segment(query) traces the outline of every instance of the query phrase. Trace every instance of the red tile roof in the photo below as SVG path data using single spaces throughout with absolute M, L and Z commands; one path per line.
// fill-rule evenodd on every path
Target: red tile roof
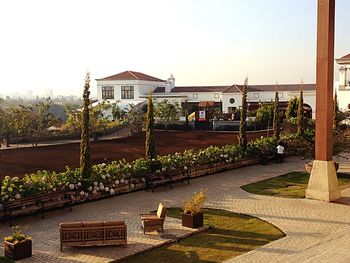
M 340 60 L 350 60 L 350 53 L 340 58 Z
M 147 75 L 139 72 L 131 71 L 126 71 L 114 75 L 99 79 L 95 79 L 98 81 L 117 80 L 136 80 L 153 81 L 164 82 L 166 81 Z
M 165 87 L 158 87 L 152 92 L 155 93 L 164 93 L 165 91 Z
M 248 85 L 248 92 L 255 92 L 274 91 L 275 89 L 275 85 Z M 300 84 L 279 84 L 278 86 L 278 90 L 281 91 L 299 91 L 300 89 Z M 243 85 L 237 85 L 233 86 L 224 92 L 225 93 L 234 93 L 241 92 L 243 89 Z M 303 88 L 304 90 L 309 91 L 316 90 L 316 84 L 303 84 Z
M 171 93 L 192 92 L 193 93 L 209 92 L 236 93 L 241 93 L 243 89 L 243 85 L 233 85 L 231 86 L 184 86 L 176 87 L 171 90 Z M 248 92 L 252 92 L 274 91 L 276 85 L 248 85 Z M 279 91 L 299 91 L 300 87 L 300 84 L 279 84 Z M 316 84 L 304 84 L 303 86 L 305 91 L 312 90 L 316 90 Z M 165 91 L 164 87 L 158 87 L 153 93 L 164 93 Z
M 232 86 L 176 86 L 170 91 L 173 92 L 223 92 L 231 87 Z

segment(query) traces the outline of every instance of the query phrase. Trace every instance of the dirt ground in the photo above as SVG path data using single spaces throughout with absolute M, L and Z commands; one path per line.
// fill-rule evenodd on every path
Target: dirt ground
M 2 175 L 17 176 L 22 177 L 24 174 L 34 172 L 38 170 L 53 170 L 60 171 L 64 170 L 67 165 L 74 168 L 79 166 L 79 143 L 70 143 L 72 144 L 44 146 L 36 148 L 24 148 L 0 150 L 0 170 Z M 232 143 L 237 143 L 237 132 L 202 132 L 180 131 L 160 131 L 155 134 L 158 154 L 163 155 L 171 153 L 180 152 L 190 148 L 197 149 L 204 148 L 213 145 L 221 146 Z M 136 136 L 104 141 L 92 142 L 91 146 L 92 150 L 92 163 L 110 162 L 114 160 L 125 159 L 130 161 L 144 156 L 144 146 L 145 134 L 143 133 Z M 248 134 L 248 139 L 256 138 L 267 134 L 266 133 L 254 133 Z

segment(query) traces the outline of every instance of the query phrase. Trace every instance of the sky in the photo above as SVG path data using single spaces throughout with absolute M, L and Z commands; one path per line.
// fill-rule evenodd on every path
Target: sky
M 32 90 L 34 94 L 44 94 L 46 89 L 53 89 L 55 95 L 81 95 L 86 71 L 90 71 L 92 79 L 104 77 L 128 70 L 137 71 L 166 80 L 172 73 L 176 80 L 176 85 L 222 85 L 241 84 L 247 75 L 251 84 L 299 83 L 302 78 L 305 83 L 315 83 L 315 77 L 317 0 L 311 0 L 130 0 L 126 1 L 116 0 L 0 0 L 0 94 L 17 92 L 24 93 L 28 90 Z M 339 57 L 350 53 L 350 0 L 336 0 L 336 35 L 335 56 Z M 91 83 L 92 94 L 96 94 L 96 83 L 93 79 Z

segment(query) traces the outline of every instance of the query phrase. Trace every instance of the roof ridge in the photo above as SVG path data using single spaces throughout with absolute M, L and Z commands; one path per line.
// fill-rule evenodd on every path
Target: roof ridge
M 139 79 L 132 71 L 128 71 L 129 75 L 130 74 L 137 79 Z
M 241 93 L 242 93 L 242 90 L 236 85 L 238 84 L 233 84 L 234 87 Z

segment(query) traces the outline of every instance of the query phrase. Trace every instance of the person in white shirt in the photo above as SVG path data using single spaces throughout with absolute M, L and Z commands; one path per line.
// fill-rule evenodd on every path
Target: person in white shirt
M 283 161 L 284 156 L 284 152 L 285 148 L 282 145 L 278 144 L 277 148 L 276 146 L 277 152 L 277 156 L 276 154 L 277 160 L 278 163 L 282 163 Z

